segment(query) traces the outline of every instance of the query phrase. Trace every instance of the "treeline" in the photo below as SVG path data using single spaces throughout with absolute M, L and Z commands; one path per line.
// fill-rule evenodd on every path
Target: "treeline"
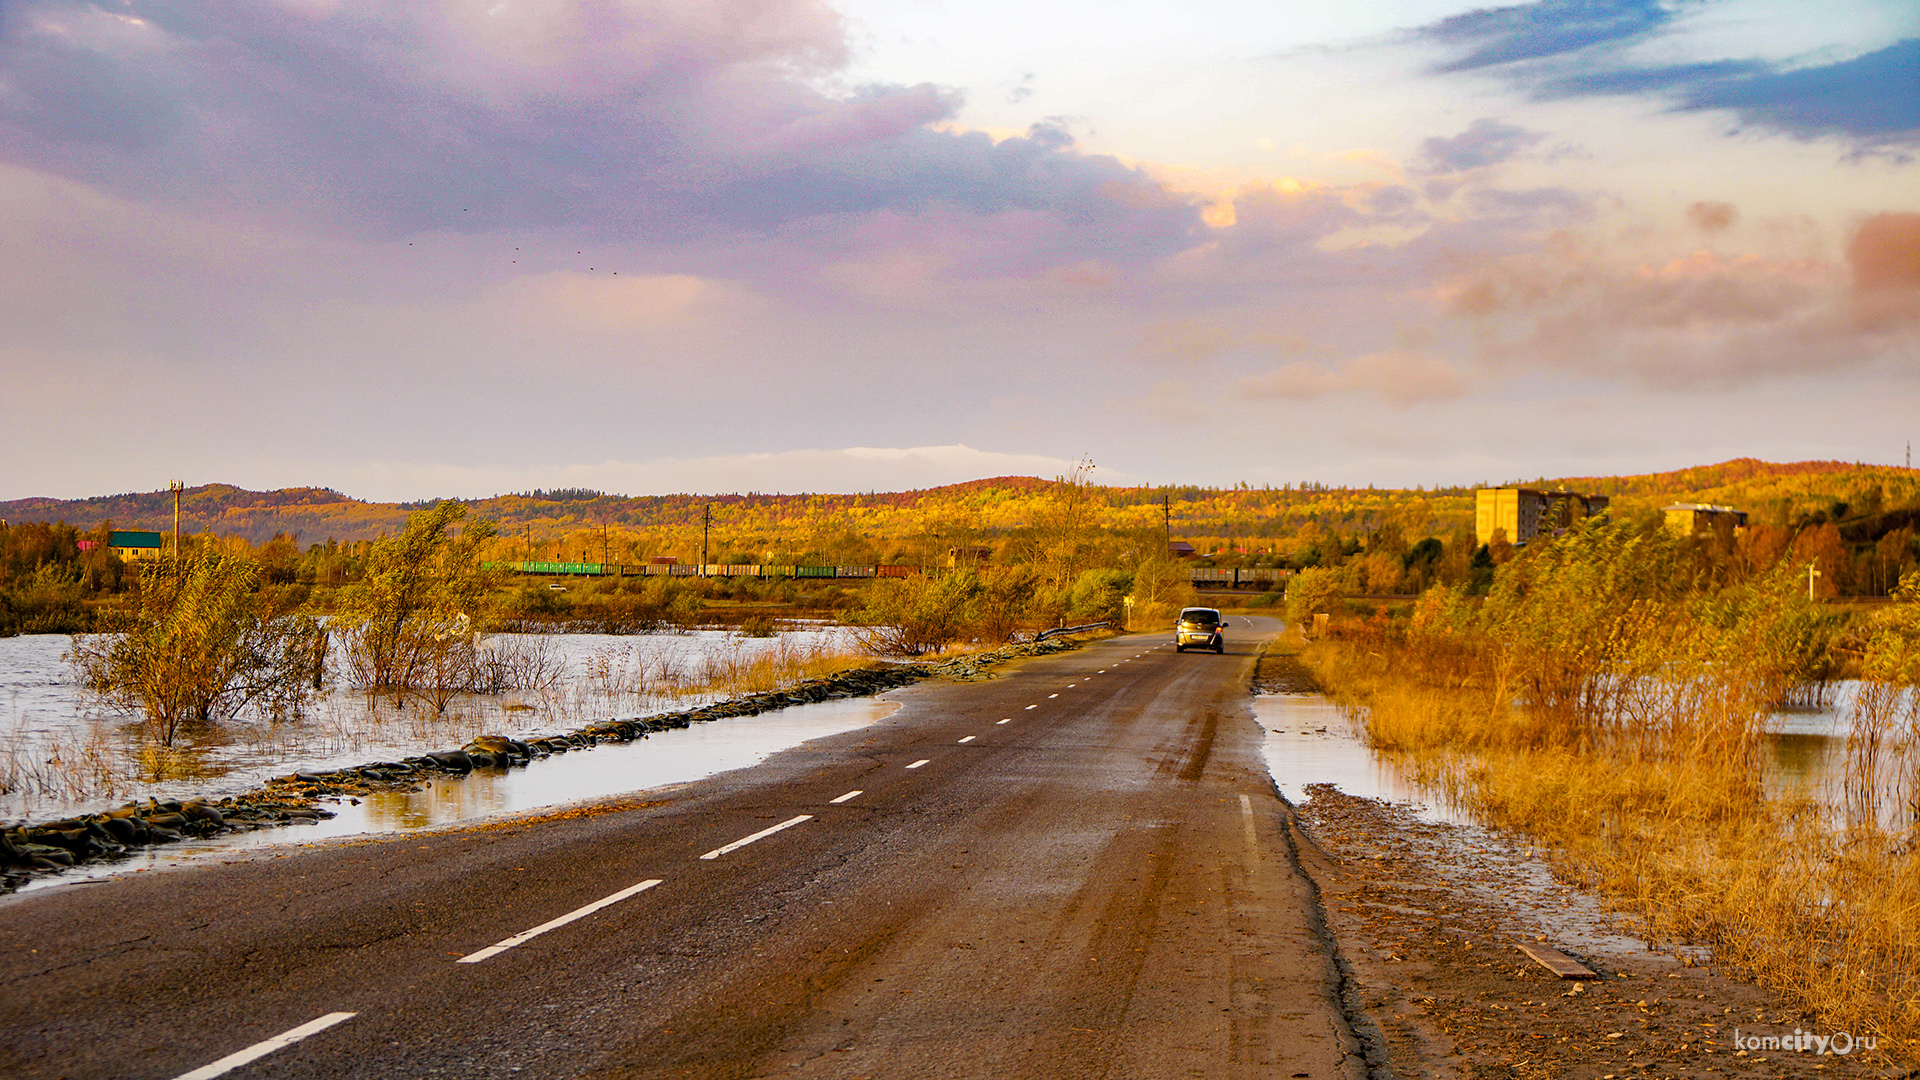
M 102 615 L 131 605 L 139 570 L 109 548 L 111 521 L 84 530 L 64 522 L 0 522 L 0 637 L 26 633 L 85 633 L 102 626 Z M 286 588 L 290 604 L 306 603 L 316 587 L 336 587 L 359 581 L 371 542 L 343 545 L 331 541 L 302 549 L 294 538 L 279 535 L 258 546 L 239 538 L 186 534 L 181 541 L 183 556 L 213 550 L 255 565 L 261 585 Z
M 1819 518 L 1783 525 L 1755 524 L 1745 528 L 1676 539 L 1676 548 L 1691 572 L 1720 583 L 1744 581 L 1785 566 L 1798 571 L 1804 591 L 1810 566 L 1813 594 L 1820 598 L 1890 596 L 1904 575 L 1920 568 L 1920 534 L 1915 527 L 1920 508 L 1856 520 L 1857 529 Z M 1331 576 L 1338 591 L 1362 594 L 1416 594 L 1436 584 L 1464 586 L 1470 595 L 1485 595 L 1494 583 L 1496 570 L 1526 549 L 1501 542 L 1476 546 L 1471 531 L 1462 529 L 1444 540 L 1431 536 L 1409 545 L 1403 535 L 1389 527 L 1364 538 L 1344 537 L 1324 549 L 1314 545 L 1293 563 L 1299 570 L 1317 568 Z M 1613 519 L 1642 531 L 1663 528 L 1658 514 L 1614 514 Z
M 90 600 L 122 590 L 127 576 L 122 561 L 105 549 L 106 525 L 85 532 L 61 522 L 33 522 L 16 524 L 0 522 L 0 634 L 81 632 L 93 628 L 94 618 Z
M 1475 543 L 1472 489 L 1405 490 L 1336 488 L 1306 481 L 1277 488 L 1105 487 L 1091 483 L 1091 467 L 1054 481 L 1006 477 L 920 492 L 880 494 L 625 497 L 584 490 L 539 491 L 465 504 L 476 518 L 501 522 L 480 549 L 483 559 L 639 564 L 664 556 L 685 563 L 800 565 L 900 564 L 971 571 L 989 592 L 1021 566 L 1051 575 L 1065 544 L 1074 561 L 1127 573 L 1165 552 L 1170 539 L 1191 544 L 1202 567 L 1277 567 L 1331 574 L 1331 588 L 1354 594 L 1413 594 L 1442 583 L 1484 594 L 1514 548 Z M 1660 506 L 1675 500 L 1722 502 L 1749 511 L 1748 528 L 1690 540 L 1689 557 L 1724 576 L 1750 575 L 1782 563 L 1815 568 L 1814 593 L 1829 597 L 1882 597 L 1920 563 L 1920 472 L 1828 462 L 1784 466 L 1743 460 L 1674 474 L 1553 482 L 1616 496 L 1612 518 L 1644 525 L 1658 519 Z M 323 488 L 254 494 L 216 485 L 186 493 L 187 552 L 209 547 L 257 562 L 263 584 L 289 588 L 301 603 L 360 582 L 377 539 L 402 533 L 407 517 L 398 507 L 364 504 Z M 0 633 L 75 631 L 91 627 L 97 610 L 125 604 L 128 570 L 103 547 L 110 521 L 82 527 L 59 522 L 0 525 Z M 527 620 L 584 619 L 624 627 L 685 618 L 693 600 L 653 595 L 625 583 L 549 596 L 527 592 L 517 600 Z M 300 531 L 259 534 L 263 521 L 329 521 L 328 513 L 355 529 L 378 526 L 373 538 L 303 543 Z M 118 509 L 150 521 L 163 504 L 154 494 L 59 504 L 78 513 Z M 1060 600 L 1071 583 L 1057 583 L 1026 620 L 1079 617 L 1087 604 Z M 790 590 L 783 602 L 819 607 L 822 589 Z M 1073 516 L 1073 540 L 1062 539 L 1061 513 Z M 716 585 L 681 585 L 710 600 Z
M 1400 489 L 1344 486 L 1308 479 L 1285 484 L 1096 486 L 1092 499 L 1101 528 L 1120 531 L 1156 529 L 1223 557 L 1295 559 L 1328 534 L 1363 537 L 1390 524 L 1415 541 L 1472 526 L 1475 486 L 1562 488 L 1611 496 L 1616 512 L 1633 515 L 1675 502 L 1724 503 L 1748 512 L 1755 523 L 1789 525 L 1845 503 L 1848 522 L 1884 509 L 1920 504 L 1920 471 L 1840 462 L 1769 463 L 1743 459 L 1666 473 L 1629 476 L 1497 481 L 1471 486 Z M 505 558 L 635 562 L 630 543 L 692 563 L 708 538 L 714 562 L 724 550 L 818 552 L 823 561 L 849 563 L 904 561 L 955 526 L 995 545 L 1010 542 L 1050 500 L 1053 482 L 1031 477 L 1000 477 L 915 491 L 820 494 L 619 495 L 587 489 L 547 489 L 465 501 L 474 516 L 497 522 Z M 212 483 L 183 491 L 182 519 L 187 531 L 242 537 L 261 545 L 277 534 L 338 538 L 343 544 L 397 534 L 410 511 L 438 503 L 370 503 L 317 487 L 258 492 Z M 111 518 L 123 528 L 171 529 L 171 496 L 164 491 L 75 500 L 29 499 L 0 502 L 0 519 L 71 521 L 85 530 Z M 612 558 L 598 557 L 610 540 Z M 711 537 L 703 533 L 711 509 Z

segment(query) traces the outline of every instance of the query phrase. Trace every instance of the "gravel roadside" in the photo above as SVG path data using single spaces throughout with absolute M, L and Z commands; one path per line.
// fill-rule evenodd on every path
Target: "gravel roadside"
M 1520 842 L 1476 827 L 1427 820 L 1410 808 L 1347 795 L 1328 785 L 1316 785 L 1296 814 L 1310 841 L 1300 858 L 1320 887 L 1327 918 L 1367 1012 L 1388 1043 L 1390 1075 L 1406 1077 L 1528 1078 L 1829 1077 L 1920 1077 L 1860 1048 L 1840 1055 L 1837 1037 L 1826 1051 L 1742 1049 L 1755 1036 L 1833 1035 L 1809 1014 L 1715 961 L 1707 950 L 1637 937 L 1629 917 L 1605 911 L 1594 897 L 1554 879 L 1541 861 Z M 1562 980 L 1518 950 L 1519 941 L 1543 941 L 1580 960 L 1600 976 L 1592 980 Z

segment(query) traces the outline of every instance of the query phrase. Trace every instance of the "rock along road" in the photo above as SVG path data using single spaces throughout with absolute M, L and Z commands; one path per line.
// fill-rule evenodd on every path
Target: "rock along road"
M 1162 635 L 1122 637 L 1010 667 L 990 682 L 925 684 L 893 693 L 904 707 L 883 723 L 786 752 L 757 767 L 601 805 L 435 833 L 343 841 L 201 868 L 43 890 L 0 901 L 0 1077 L 275 1077 L 1364 1077 L 1368 1070 L 1341 1003 L 1339 970 L 1319 920 L 1314 887 L 1296 866 L 1292 817 L 1267 777 L 1246 695 L 1260 631 L 1235 618 L 1228 655 L 1176 654 Z

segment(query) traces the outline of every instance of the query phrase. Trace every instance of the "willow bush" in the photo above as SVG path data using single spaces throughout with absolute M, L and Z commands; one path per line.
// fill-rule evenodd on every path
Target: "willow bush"
M 466 505 L 449 500 L 411 515 L 401 534 L 374 542 L 366 558 L 363 580 L 343 592 L 333 624 L 342 638 L 345 665 L 352 682 L 373 694 L 390 693 L 397 703 L 412 696 L 443 712 L 455 693 L 497 689 L 480 647 L 481 636 L 494 619 L 495 575 L 480 567 L 479 548 L 495 534 L 492 522 L 478 521 L 454 531 L 467 514 Z
M 317 620 L 306 614 L 281 610 L 274 591 L 260 589 L 258 565 L 247 559 L 208 548 L 143 569 L 136 584 L 136 604 L 121 634 L 75 635 L 68 655 L 89 690 L 117 708 L 140 714 L 154 742 L 171 747 L 184 729 L 228 719 L 251 706 L 275 715 L 297 710 L 318 685 L 326 641 Z

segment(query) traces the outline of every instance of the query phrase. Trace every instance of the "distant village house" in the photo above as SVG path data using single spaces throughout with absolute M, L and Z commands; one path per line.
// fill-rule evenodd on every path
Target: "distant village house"
M 115 530 L 110 532 L 107 547 L 117 556 L 126 562 L 156 560 L 160 558 L 163 550 L 162 533 L 147 531 L 129 531 Z
M 1586 518 L 1598 516 L 1606 511 L 1610 501 L 1608 497 L 1567 491 L 1549 491 L 1521 488 L 1479 489 L 1476 498 L 1476 538 L 1479 545 L 1491 544 L 1497 531 L 1511 544 L 1525 544 L 1544 532 L 1548 534 L 1571 527 Z
M 1668 531 L 1681 538 L 1723 530 L 1743 529 L 1747 523 L 1747 513 L 1725 505 L 1678 503 L 1661 508 Z

